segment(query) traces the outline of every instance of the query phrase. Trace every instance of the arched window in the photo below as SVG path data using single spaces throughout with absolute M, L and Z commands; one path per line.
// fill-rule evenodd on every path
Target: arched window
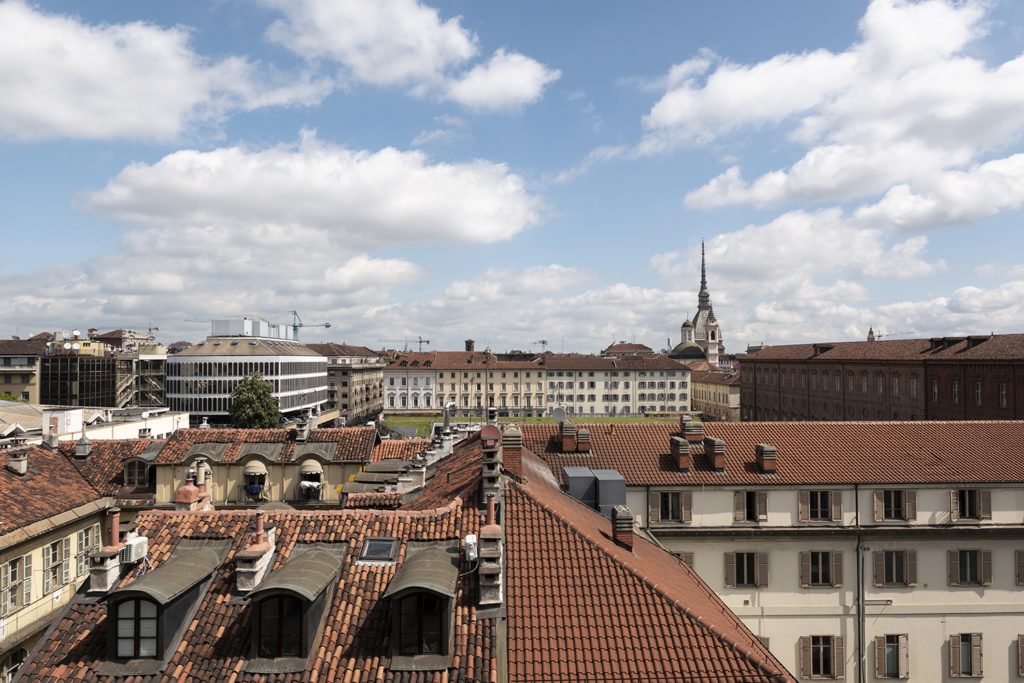
M 258 641 L 258 656 L 268 658 L 292 656 L 297 657 L 301 655 L 302 633 L 302 603 L 299 598 L 283 595 L 276 595 L 259 601 L 257 620 L 259 630 Z
M 158 649 L 157 604 L 141 598 L 131 598 L 118 603 L 116 613 L 117 657 L 130 659 L 135 658 L 152 658 L 157 656 Z
M 436 595 L 425 593 L 416 593 L 402 599 L 399 608 L 399 652 L 403 655 L 432 654 L 443 654 L 443 618 L 445 607 L 445 601 Z

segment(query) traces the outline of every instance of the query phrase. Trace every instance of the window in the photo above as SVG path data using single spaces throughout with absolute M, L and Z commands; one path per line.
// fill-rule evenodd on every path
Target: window
M 369 538 L 364 541 L 360 556 L 360 560 L 367 561 L 394 561 L 396 557 L 398 546 L 398 542 L 396 538 Z
M 70 582 L 70 537 L 66 537 L 43 547 L 44 566 L 43 579 L 43 593 L 48 594 L 54 590 Z
M 766 500 L 767 492 L 763 491 L 736 491 L 734 494 L 734 522 L 753 522 L 766 521 L 767 517 Z
M 0 616 L 4 616 L 31 603 L 32 599 L 31 590 L 31 582 L 32 560 L 31 553 L 7 561 L 0 565 Z
M 100 535 L 100 526 L 98 523 L 77 532 L 77 575 L 82 575 L 88 573 L 89 567 L 89 556 L 93 553 L 99 550 L 101 542 Z
M 125 600 L 117 605 L 116 642 L 116 656 L 120 658 L 153 658 L 157 656 L 158 648 L 158 632 L 157 605 L 151 601 L 139 598 Z
M 816 491 L 809 491 L 805 490 L 798 493 L 798 514 L 800 522 L 841 521 L 841 495 L 839 491 L 820 490 Z
M 950 635 L 949 643 L 950 677 L 979 677 L 983 676 L 982 665 L 982 633 L 962 633 Z
M 1007 408 L 1007 385 L 1004 381 L 999 384 L 999 408 Z
M 839 636 L 804 636 L 800 638 L 801 668 L 801 676 L 808 678 L 843 678 L 845 674 L 845 659 L 843 638 Z
M 952 380 L 952 404 L 958 404 L 959 394 L 959 384 L 957 380 Z
M 980 381 L 976 381 L 974 384 L 975 406 L 982 406 L 982 384 Z
M 131 460 L 125 463 L 124 474 L 124 483 L 126 487 L 146 487 L 148 484 L 149 465 L 143 461 L 135 460 Z
M 260 601 L 258 605 L 258 656 L 264 658 L 287 657 L 298 657 L 301 653 L 303 619 L 302 618 L 303 605 L 301 599 L 288 595 L 275 595 Z
M 992 551 L 971 549 L 969 550 L 947 550 L 947 564 L 948 582 L 949 586 L 966 585 L 983 586 L 992 584 Z
M 878 522 L 887 521 L 906 521 L 916 519 L 916 492 L 901 490 L 876 490 L 873 495 L 874 501 L 874 521 Z
M 892 397 L 899 397 L 899 376 L 894 376 L 890 379 L 892 379 Z
M 938 380 L 932 379 L 932 401 L 937 403 L 938 399 Z
M 674 522 L 687 523 L 691 521 L 692 493 L 683 491 L 664 491 L 662 492 L 651 492 L 649 499 L 649 524 L 655 524 L 667 522 Z
M 951 521 L 969 520 L 978 521 L 985 519 L 991 519 L 991 491 L 982 489 L 958 489 L 950 491 L 950 499 Z
M 833 551 L 805 551 L 800 553 L 800 581 L 801 587 L 827 586 L 838 587 L 842 585 L 842 553 Z
M 917 582 L 917 564 L 916 551 L 910 550 L 886 550 L 872 552 L 873 569 L 873 584 L 878 587 L 885 586 L 915 586 Z
M 10 683 L 14 677 L 21 665 L 27 657 L 27 651 L 22 648 L 13 652 L 0 663 L 0 682 L 5 683 Z
M 399 651 L 400 655 L 444 654 L 443 640 L 445 601 L 435 595 L 427 593 L 416 593 L 402 599 L 399 606 Z
M 725 575 L 725 587 L 762 587 L 767 585 L 768 579 L 768 554 L 755 552 L 729 552 L 724 555 Z
M 908 636 L 904 634 L 875 636 L 875 672 L 876 678 L 909 678 L 909 659 Z

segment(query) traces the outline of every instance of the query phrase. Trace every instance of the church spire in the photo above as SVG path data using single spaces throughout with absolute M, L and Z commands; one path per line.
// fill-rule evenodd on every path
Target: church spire
M 711 309 L 710 296 L 707 286 L 705 255 L 705 249 L 703 239 L 702 241 L 701 277 L 701 283 L 698 298 L 699 310 L 707 310 Z

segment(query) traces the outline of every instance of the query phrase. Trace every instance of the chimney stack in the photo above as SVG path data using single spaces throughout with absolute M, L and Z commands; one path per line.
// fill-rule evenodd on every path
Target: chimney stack
M 310 431 L 309 423 L 304 413 L 296 424 L 295 435 L 295 441 L 299 443 L 303 443 L 307 441 Z
M 520 429 L 514 424 L 507 425 L 503 432 L 501 441 L 502 445 L 502 456 L 503 468 L 508 472 L 517 477 L 522 477 L 522 437 Z
M 209 495 L 205 489 L 206 466 L 205 462 L 197 460 L 195 469 L 190 468 L 186 475 L 186 481 L 178 488 L 175 499 L 175 511 L 205 511 L 214 509 L 211 503 Z M 197 474 L 201 469 L 203 484 L 202 488 L 196 486 Z
M 209 429 L 210 427 L 207 417 L 203 417 L 200 424 L 197 428 L 204 429 Z
M 576 452 L 577 440 L 576 428 L 573 422 L 565 419 L 561 424 L 561 434 L 562 452 L 567 453 Z
M 706 456 L 713 469 L 717 471 L 725 471 L 725 443 L 723 440 L 711 437 L 705 437 L 703 441 Z
M 577 452 L 590 452 L 591 448 L 591 435 L 589 429 L 579 429 L 577 432 Z
M 755 448 L 757 463 L 762 472 L 766 474 L 774 474 L 777 470 L 777 450 L 775 446 L 767 444 L 757 444 Z
M 465 352 L 474 352 L 475 342 L 471 339 L 465 339 Z
M 624 505 L 618 505 L 613 507 L 611 512 L 612 528 L 612 537 L 615 543 L 623 547 L 628 550 L 632 550 L 633 542 L 633 516 L 629 508 Z
M 107 530 L 109 543 L 98 551 L 90 555 L 89 578 L 89 591 L 105 593 L 115 587 L 120 577 L 120 563 L 119 552 L 122 544 L 120 540 L 120 508 L 114 507 L 107 510 Z
M 687 471 L 691 468 L 690 444 L 683 437 L 675 436 L 670 439 L 670 452 L 678 470 Z
M 488 424 L 481 428 L 479 435 L 482 445 L 482 460 L 481 495 L 485 501 L 488 495 L 500 496 L 501 492 L 500 477 L 502 465 L 502 451 L 501 447 L 502 433 L 496 426 Z
M 495 497 L 492 493 L 487 498 L 487 524 L 482 527 L 480 532 L 479 561 L 479 600 L 481 608 L 490 609 L 496 609 L 503 606 L 504 598 L 502 569 L 503 565 L 503 534 L 502 527 L 497 523 L 495 508 Z
M 91 453 L 91 441 L 88 437 L 83 429 L 81 438 L 76 442 L 75 451 L 75 458 L 80 459 L 87 459 Z
M 236 566 L 236 586 L 240 592 L 248 592 L 254 589 L 265 577 L 275 550 L 276 540 L 276 529 L 272 527 L 268 529 L 265 528 L 263 511 L 257 511 L 254 516 L 256 528 L 250 544 L 235 554 Z
M 27 459 L 27 450 L 22 449 L 11 453 L 8 457 L 8 462 L 7 466 L 10 471 L 20 476 L 27 474 Z
M 683 424 L 683 435 L 686 440 L 691 443 L 699 443 L 704 439 L 703 434 L 703 423 L 696 421 L 688 421 Z

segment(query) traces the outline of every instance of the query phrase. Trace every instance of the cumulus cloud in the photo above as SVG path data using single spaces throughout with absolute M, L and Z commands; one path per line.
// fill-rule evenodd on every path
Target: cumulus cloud
M 433 94 L 479 111 L 514 111 L 541 98 L 545 87 L 559 78 L 561 74 L 524 55 L 499 48 L 489 60 L 461 72 L 479 52 L 477 36 L 462 26 L 459 16 L 443 20 L 437 10 L 416 0 L 351 0 L 339 3 L 332 0 L 262 0 L 285 16 L 268 27 L 267 38 L 310 60 L 325 61 L 340 65 L 346 79 L 375 85 L 405 87 L 414 95 Z
M 210 233 L 210 239 L 222 241 L 223 229 L 244 230 L 247 242 L 265 240 L 272 245 L 305 231 L 322 231 L 329 239 L 364 248 L 411 242 L 440 241 L 492 242 L 507 239 L 538 222 L 542 211 L 541 199 L 527 192 L 524 181 L 502 164 L 479 160 L 455 164 L 430 162 L 424 153 L 386 148 L 376 152 L 356 151 L 320 141 L 312 131 L 304 131 L 299 143 L 256 150 L 238 146 L 207 151 L 180 150 L 152 164 L 135 163 L 122 170 L 104 188 L 79 196 L 75 208 L 138 225 L 187 228 Z
M 218 61 L 206 59 L 191 50 L 189 30 L 181 27 L 165 28 L 142 22 L 90 25 L 72 16 L 45 13 L 17 0 L 10 0 L 0 5 L 0 139 L 31 140 L 61 137 L 92 139 L 130 138 L 150 140 L 171 140 L 194 125 L 219 123 L 229 112 L 269 106 L 316 103 L 333 87 L 328 79 L 313 80 L 308 74 L 274 74 L 242 57 L 229 57 Z

